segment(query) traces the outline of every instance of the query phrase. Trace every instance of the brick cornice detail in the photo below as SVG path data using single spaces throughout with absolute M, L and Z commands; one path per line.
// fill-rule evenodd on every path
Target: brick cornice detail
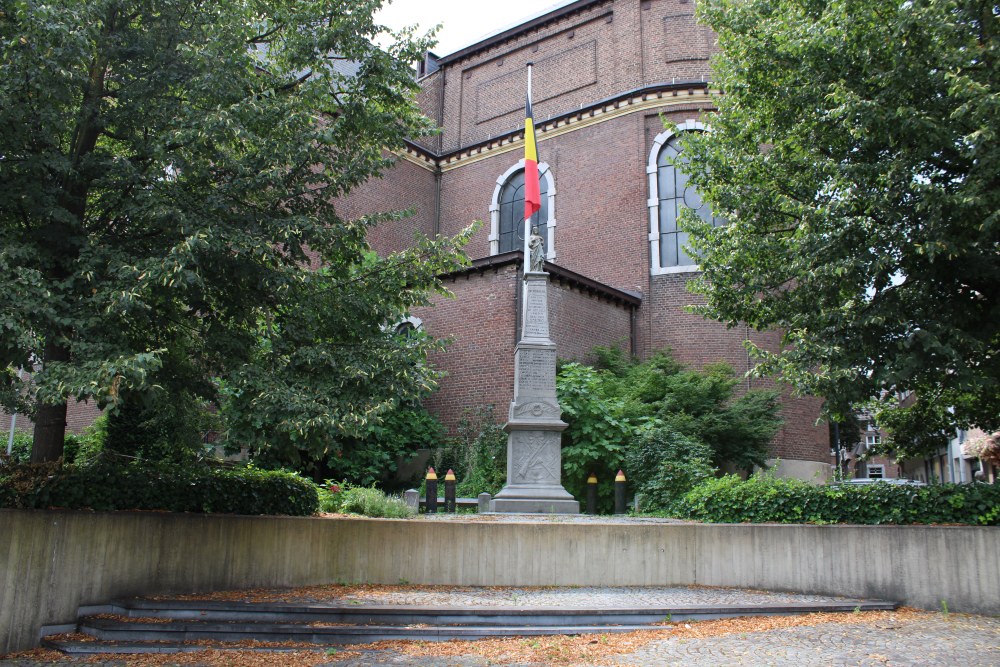
M 657 107 L 683 105 L 710 100 L 721 92 L 711 89 L 709 82 L 697 80 L 656 84 L 633 90 L 536 122 L 536 135 L 540 143 L 546 139 L 625 115 Z M 396 152 L 399 157 L 432 171 L 446 171 L 487 157 L 523 148 L 524 128 L 520 128 L 446 153 L 437 153 L 415 143 L 407 142 L 404 150 Z

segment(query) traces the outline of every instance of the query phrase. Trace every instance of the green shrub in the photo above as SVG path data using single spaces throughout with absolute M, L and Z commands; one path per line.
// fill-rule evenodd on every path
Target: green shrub
M 644 507 L 654 510 L 668 510 L 686 493 L 699 484 L 711 478 L 716 470 L 711 466 L 712 449 L 703 442 L 688 437 L 668 427 L 659 427 L 640 432 L 632 441 L 626 451 L 625 472 L 633 490 L 642 495 Z
M 27 463 L 30 459 L 33 440 L 33 436 L 31 432 L 15 430 L 13 443 L 10 458 L 13 463 Z M 5 430 L 2 442 L 2 447 L 0 451 L 5 458 L 9 440 L 9 430 Z
M 561 365 L 556 380 L 559 401 L 563 411 L 562 417 L 569 425 L 562 435 L 562 484 L 575 498 L 586 498 L 587 478 L 592 472 L 598 476 L 598 512 L 610 513 L 613 508 L 614 497 L 613 476 L 624 464 L 625 444 L 630 441 L 635 430 L 635 425 L 623 416 L 623 401 L 618 394 L 607 389 L 608 374 L 572 361 Z
M 507 436 L 497 419 L 492 404 L 480 407 L 465 409 L 458 425 L 458 435 L 445 446 L 437 449 L 433 452 L 431 463 L 440 476 L 439 494 L 443 494 L 443 473 L 450 468 L 455 472 L 457 482 L 456 495 L 463 497 L 475 497 L 482 493 L 497 494 L 506 481 L 506 470 Z M 421 494 L 425 492 L 425 483 L 421 483 Z
M 374 487 L 364 487 L 357 486 L 344 488 L 334 495 L 333 502 L 326 506 L 333 508 L 328 511 L 362 515 L 367 517 L 388 518 L 409 518 L 414 516 L 414 511 L 399 496 L 389 496 Z
M 200 465 L 181 465 L 135 460 L 128 463 L 117 457 L 104 456 L 91 463 L 79 465 L 30 465 L 12 466 L 0 472 L 0 505 L 26 509 L 54 508 L 106 510 L 161 510 L 165 511 L 246 514 L 312 515 L 319 509 L 316 485 L 290 472 L 261 470 L 250 467 L 216 468 Z
M 68 463 L 82 464 L 94 459 L 104 450 L 108 426 L 108 416 L 104 413 L 79 434 L 66 434 L 64 442 L 64 460 Z
M 883 524 L 945 524 L 1000 525 L 1000 485 L 974 484 L 945 484 L 922 487 L 888 484 L 819 486 L 798 480 L 773 478 L 769 475 L 756 475 L 745 481 L 732 475 L 706 481 L 688 492 L 672 509 L 672 516 L 714 523 L 739 523 L 743 522 Z
M 295 469 L 317 480 L 324 479 L 346 479 L 357 485 L 391 485 L 400 459 L 405 460 L 414 456 L 419 449 L 431 449 L 439 446 L 443 439 L 444 428 L 440 421 L 420 405 L 401 404 L 369 423 L 360 436 L 352 437 L 330 433 L 326 445 L 327 454 L 315 455 L 306 450 L 288 449 L 266 449 L 253 454 L 254 461 L 261 467 Z M 405 480 L 404 484 L 412 484 L 416 480 Z

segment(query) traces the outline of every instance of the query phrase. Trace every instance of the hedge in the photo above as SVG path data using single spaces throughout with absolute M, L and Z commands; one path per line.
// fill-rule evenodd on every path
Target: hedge
M 178 512 L 287 515 L 304 516 L 318 512 L 318 493 L 314 483 L 290 472 L 261 470 L 250 467 L 220 468 L 203 465 L 179 466 L 155 462 L 135 461 L 124 463 L 119 459 L 102 459 L 86 465 L 7 465 L 0 469 L 0 507 L 27 509 L 53 508 L 105 510 L 156 510 Z
M 797 480 L 775 478 L 767 476 L 755 476 L 744 481 L 732 474 L 703 483 L 686 494 L 673 506 L 672 516 L 713 523 L 838 523 L 874 525 L 883 524 L 939 524 L 1000 525 L 1000 484 L 938 484 L 923 487 L 875 483 L 861 486 L 841 485 L 820 486 Z

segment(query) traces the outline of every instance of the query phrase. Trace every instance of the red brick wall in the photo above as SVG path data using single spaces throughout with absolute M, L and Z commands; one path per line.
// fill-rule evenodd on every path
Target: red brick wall
M 709 76 L 708 56 L 716 49 L 712 31 L 694 22 L 694 3 L 686 0 L 616 0 L 596 4 L 444 65 L 442 76 L 430 85 L 444 87 L 442 150 L 446 152 L 522 127 L 527 62 L 534 62 L 533 97 L 535 120 L 542 120 L 644 85 L 686 80 L 701 80 Z M 424 108 L 430 116 L 434 110 L 428 94 Z
M 68 404 L 67 415 L 67 433 L 79 433 L 93 422 L 102 413 L 93 402 L 74 402 Z M 10 415 L 4 411 L 0 409 L 0 434 L 2 434 L 0 450 L 6 452 L 6 445 L 10 427 Z M 33 422 L 24 415 L 18 414 L 16 420 L 16 430 L 31 433 L 34 428 Z
M 436 368 L 446 373 L 437 392 L 424 403 L 451 429 L 455 427 L 464 409 L 493 404 L 498 418 L 504 421 L 513 395 L 514 358 L 520 275 L 518 264 L 508 265 L 451 278 L 446 285 L 456 298 L 436 297 L 433 305 L 413 310 L 413 315 L 421 319 L 425 330 L 436 338 L 452 338 L 446 352 L 434 355 L 431 360 Z M 552 280 L 549 287 L 550 336 L 556 344 L 559 358 L 590 361 L 589 351 L 596 345 L 628 347 L 630 327 L 628 308 Z
M 425 402 L 426 407 L 454 429 L 464 409 L 493 404 L 498 418 L 505 419 L 512 396 L 517 284 L 517 266 L 512 264 L 493 270 L 460 276 L 446 283 L 455 298 L 436 297 L 432 306 L 415 309 L 413 315 L 421 319 L 425 330 L 436 338 L 453 338 L 446 352 L 433 355 L 432 363 L 447 374 L 440 382 L 440 389 Z
M 413 209 L 415 213 L 408 218 L 382 223 L 369 234 L 369 241 L 378 253 L 387 254 L 412 245 L 415 234 L 433 236 L 436 212 L 436 195 L 435 176 L 432 171 L 399 157 L 396 163 L 381 178 L 371 180 L 334 203 L 340 216 L 345 219 L 354 219 L 365 214 L 380 213 Z
M 686 289 L 686 283 L 695 276 L 690 273 L 657 275 L 651 278 L 651 291 L 642 309 L 643 325 L 649 329 L 647 353 L 669 347 L 678 361 L 694 368 L 700 368 L 710 363 L 723 361 L 731 365 L 738 376 L 745 374 L 752 363 L 742 342 L 748 338 L 768 349 L 777 349 L 781 337 L 777 332 L 759 333 L 740 328 L 729 329 L 723 324 L 686 311 L 687 306 L 703 302 L 701 298 Z M 784 424 L 775 438 L 773 454 L 776 458 L 829 462 L 829 439 L 826 424 L 815 425 L 821 406 L 821 400 L 813 397 L 796 398 L 782 385 L 782 413 Z M 744 381 L 743 388 L 775 388 L 775 383 L 767 378 Z
M 552 280 L 548 293 L 550 324 L 550 336 L 557 346 L 558 358 L 591 363 L 595 360 L 591 352 L 594 346 L 618 347 L 627 351 L 630 349 L 630 309 Z

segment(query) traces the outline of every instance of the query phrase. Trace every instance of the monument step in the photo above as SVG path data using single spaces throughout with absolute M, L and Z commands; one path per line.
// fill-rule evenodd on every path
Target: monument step
M 584 625 L 576 624 L 563 626 L 505 625 L 490 626 L 350 625 L 320 625 L 312 624 L 167 621 L 154 623 L 116 621 L 105 619 L 84 620 L 79 625 L 80 632 L 101 641 L 110 642 L 148 642 L 158 646 L 164 644 L 197 641 L 228 642 L 286 642 L 320 645 L 360 644 L 389 640 L 434 641 L 463 640 L 504 637 L 618 633 L 640 630 L 670 630 L 665 626 L 635 625 Z
M 772 604 L 728 604 L 593 608 L 521 606 L 487 606 L 465 607 L 448 605 L 439 607 L 404 605 L 340 605 L 220 601 L 132 599 L 115 601 L 109 606 L 93 610 L 128 618 L 152 618 L 168 620 L 273 623 L 330 623 L 364 625 L 412 625 L 475 626 L 522 625 L 543 626 L 651 624 L 666 620 L 699 620 L 758 615 L 788 615 L 821 612 L 846 612 L 896 609 L 896 603 L 873 600 L 849 600 Z
M 270 651 L 369 643 L 388 640 L 437 641 L 526 636 L 602 634 L 648 630 L 669 632 L 671 626 L 664 623 L 748 616 L 803 614 L 817 612 L 846 612 L 896 609 L 896 603 L 868 600 L 846 600 L 768 604 L 722 604 L 588 608 L 521 606 L 436 607 L 405 605 L 368 606 L 225 601 L 128 599 L 101 606 L 82 607 L 76 630 L 93 638 L 85 641 L 61 635 L 45 638 L 42 645 L 71 654 L 124 653 L 168 653 L 216 648 Z M 277 643 L 272 646 L 248 646 L 247 641 Z

